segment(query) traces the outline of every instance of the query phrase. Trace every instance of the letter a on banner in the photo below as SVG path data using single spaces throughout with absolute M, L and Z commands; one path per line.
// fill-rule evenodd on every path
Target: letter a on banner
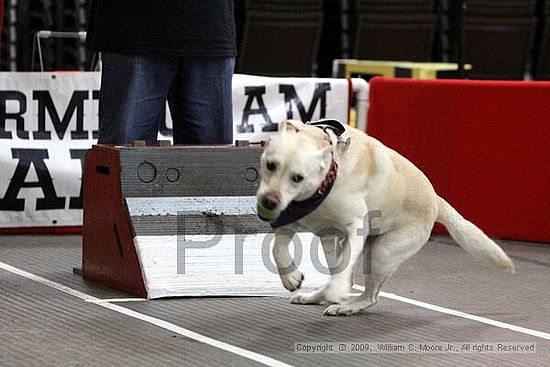
M 43 198 L 38 198 L 36 204 L 36 210 L 59 209 L 64 209 L 65 205 L 65 197 L 58 197 L 54 188 L 51 176 L 44 161 L 49 158 L 47 149 L 18 149 L 12 148 L 12 157 L 19 160 L 16 168 L 6 192 L 4 198 L 0 199 L 0 210 L 25 211 L 25 199 L 18 199 L 19 192 L 23 188 L 41 188 L 44 196 Z M 35 168 L 38 181 L 26 181 L 27 176 L 32 164 Z

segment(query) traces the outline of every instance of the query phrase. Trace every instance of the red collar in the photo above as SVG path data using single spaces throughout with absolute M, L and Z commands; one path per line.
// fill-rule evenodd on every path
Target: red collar
M 337 176 L 338 169 L 338 165 L 334 159 L 332 159 L 330 168 L 326 175 L 324 180 L 313 195 L 309 198 L 305 200 L 299 202 L 302 202 L 314 199 L 318 197 L 326 196 L 330 190 Z

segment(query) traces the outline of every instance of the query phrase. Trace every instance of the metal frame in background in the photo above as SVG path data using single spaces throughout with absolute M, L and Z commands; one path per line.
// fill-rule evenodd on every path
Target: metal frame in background
M 86 31 L 72 32 L 56 31 L 44 30 L 36 32 L 33 38 L 32 58 L 31 67 L 31 71 L 34 71 L 35 57 L 36 50 L 38 52 L 40 71 L 44 73 L 44 66 L 41 39 L 59 38 L 60 39 L 79 39 L 83 43 L 86 39 Z M 82 47 L 80 47 L 79 58 L 79 65 L 82 70 L 85 70 L 86 56 L 85 49 Z

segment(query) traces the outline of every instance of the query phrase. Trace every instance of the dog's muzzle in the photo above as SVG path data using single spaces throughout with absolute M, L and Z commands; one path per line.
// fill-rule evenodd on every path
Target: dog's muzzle
M 280 204 L 280 200 L 276 194 L 272 193 L 267 193 L 261 197 L 258 201 L 257 206 L 257 211 L 259 218 L 265 221 L 271 221 L 275 220 L 279 216 L 279 212 L 277 210 Z

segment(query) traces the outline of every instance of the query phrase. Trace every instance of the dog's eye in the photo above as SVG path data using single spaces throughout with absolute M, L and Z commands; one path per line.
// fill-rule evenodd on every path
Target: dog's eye
M 301 182 L 304 178 L 304 177 L 298 174 L 296 174 L 292 176 L 292 181 L 296 183 L 297 183 Z
M 268 170 L 268 171 L 272 171 L 272 172 L 276 170 L 277 166 L 277 164 L 271 161 L 268 161 L 266 165 L 266 166 Z

